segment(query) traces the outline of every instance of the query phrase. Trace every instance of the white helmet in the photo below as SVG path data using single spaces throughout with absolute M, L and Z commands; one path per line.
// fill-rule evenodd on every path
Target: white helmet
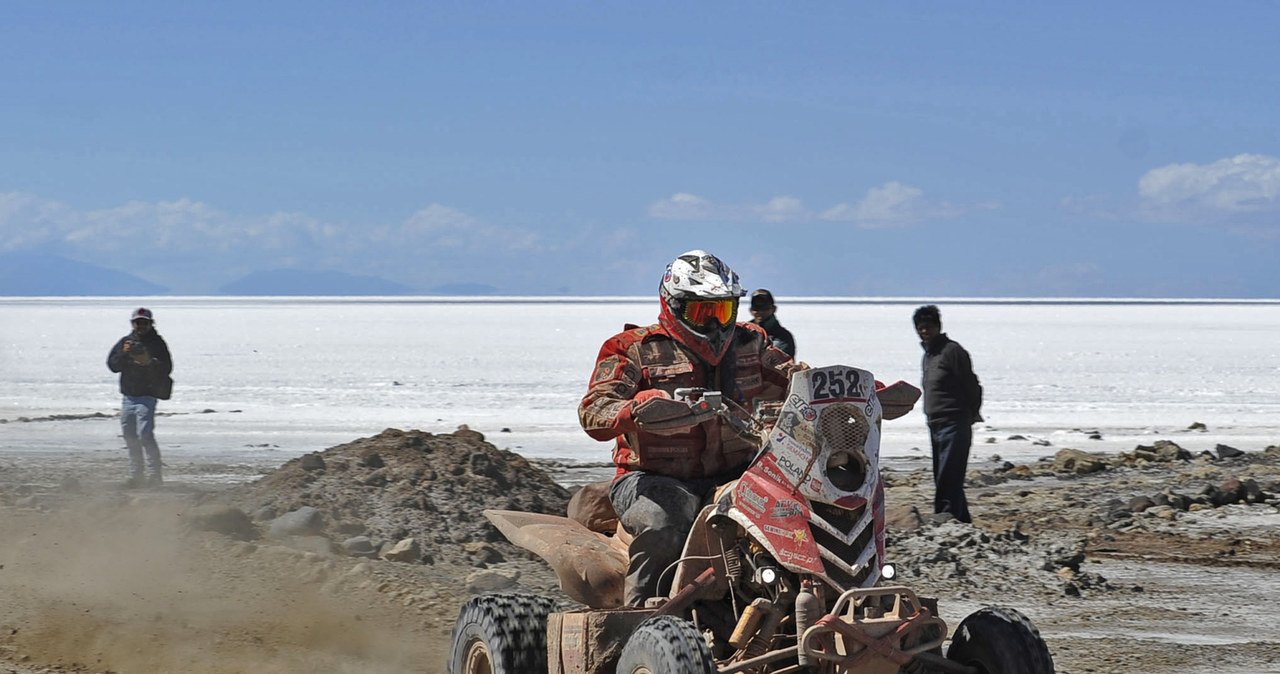
M 660 285 L 660 296 L 662 303 L 660 322 L 675 338 L 713 365 L 718 364 L 728 349 L 735 330 L 739 298 L 745 294 L 737 274 L 716 257 L 702 250 L 694 250 L 682 254 L 668 265 Z

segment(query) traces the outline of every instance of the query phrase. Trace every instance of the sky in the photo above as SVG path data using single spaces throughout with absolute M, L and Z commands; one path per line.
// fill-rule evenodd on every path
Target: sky
M 292 269 L 370 275 L 422 289 L 451 284 L 484 284 L 509 294 L 642 295 L 654 293 L 666 263 L 688 249 L 706 249 L 738 271 L 746 288 L 769 287 L 776 296 L 1280 298 L 1280 3 L 1266 2 L 456 2 L 286 2 L 12 2 L 0 4 L 0 252 L 53 254 L 135 274 L 181 294 L 204 294 L 256 270 Z

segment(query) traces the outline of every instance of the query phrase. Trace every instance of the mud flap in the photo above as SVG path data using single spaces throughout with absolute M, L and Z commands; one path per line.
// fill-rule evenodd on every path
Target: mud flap
M 560 516 L 504 510 L 486 510 L 482 513 L 511 542 L 538 555 L 546 561 L 557 574 L 562 589 L 573 599 L 593 608 L 616 608 L 623 604 L 623 592 L 628 565 L 628 560 L 625 548 L 606 535 L 591 531 L 575 520 Z

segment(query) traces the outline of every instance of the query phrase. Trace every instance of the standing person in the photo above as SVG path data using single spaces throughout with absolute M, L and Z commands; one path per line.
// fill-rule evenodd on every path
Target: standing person
M 109 352 L 107 364 L 111 371 L 120 373 L 120 388 L 123 398 L 121 412 L 122 431 L 129 453 L 131 472 L 127 485 L 134 488 L 145 484 L 156 486 L 162 484 L 162 467 L 160 451 L 154 435 L 156 405 L 158 398 L 167 398 L 169 377 L 172 370 L 172 360 L 166 343 L 154 328 L 153 312 L 145 308 L 138 308 L 131 315 L 132 332 L 119 340 Z
M 773 297 L 770 291 L 766 289 L 758 289 L 752 295 L 750 307 L 750 312 L 753 317 L 752 322 L 763 328 L 769 337 L 773 345 L 786 353 L 794 359 L 796 351 L 795 341 L 790 331 L 783 327 L 776 317 L 776 308 Z
M 798 368 L 784 352 L 772 346 L 765 331 L 752 323 L 737 323 L 739 298 L 744 295 L 737 274 L 716 257 L 699 249 L 682 254 L 668 266 L 659 286 L 661 304 L 659 323 L 645 327 L 632 326 L 607 340 L 600 349 L 589 389 L 577 411 L 586 434 L 598 440 L 616 440 L 612 459 L 618 470 L 608 494 L 624 529 L 635 537 L 630 547 L 624 598 L 627 605 L 640 607 L 647 598 L 659 595 L 662 572 L 678 558 L 686 537 L 706 496 L 716 487 L 740 476 L 758 448 L 732 431 L 725 421 L 705 408 L 674 399 L 676 388 L 694 387 L 718 390 L 750 410 L 756 400 L 782 400 L 792 371 Z
M 934 305 L 920 306 L 913 314 L 914 325 L 924 351 L 922 359 L 924 410 L 927 418 L 931 441 L 933 472 L 935 483 L 934 513 L 951 513 L 960 522 L 972 522 L 963 486 L 972 439 L 972 424 L 981 421 L 982 388 L 973 370 L 969 354 L 962 346 L 943 333 L 939 308 Z

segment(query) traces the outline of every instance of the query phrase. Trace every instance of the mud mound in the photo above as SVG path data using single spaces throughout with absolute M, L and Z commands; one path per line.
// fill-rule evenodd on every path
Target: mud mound
M 324 536 L 336 545 L 360 535 L 368 538 L 373 555 L 408 537 L 416 540 L 424 563 L 450 563 L 480 566 L 509 557 L 523 558 L 526 554 L 506 542 L 480 513 L 488 508 L 564 514 L 570 494 L 550 478 L 548 474 L 513 452 L 497 449 L 479 433 L 463 427 L 451 435 L 388 429 L 382 433 L 292 460 L 265 477 L 219 494 L 218 501 L 240 508 L 269 530 L 268 521 L 309 506 L 319 512 L 307 534 Z
M 1100 575 L 1081 571 L 1080 566 L 1085 559 L 1086 537 L 1076 532 L 1044 530 L 1030 536 L 1016 527 L 1003 532 L 993 533 L 952 520 L 940 525 L 929 525 L 906 532 L 888 532 L 886 557 L 898 567 L 901 581 L 934 592 L 941 592 L 993 602 L 1014 592 L 1030 592 L 1051 596 L 1069 595 L 1079 596 L 1085 593 L 1109 592 L 1115 589 Z

